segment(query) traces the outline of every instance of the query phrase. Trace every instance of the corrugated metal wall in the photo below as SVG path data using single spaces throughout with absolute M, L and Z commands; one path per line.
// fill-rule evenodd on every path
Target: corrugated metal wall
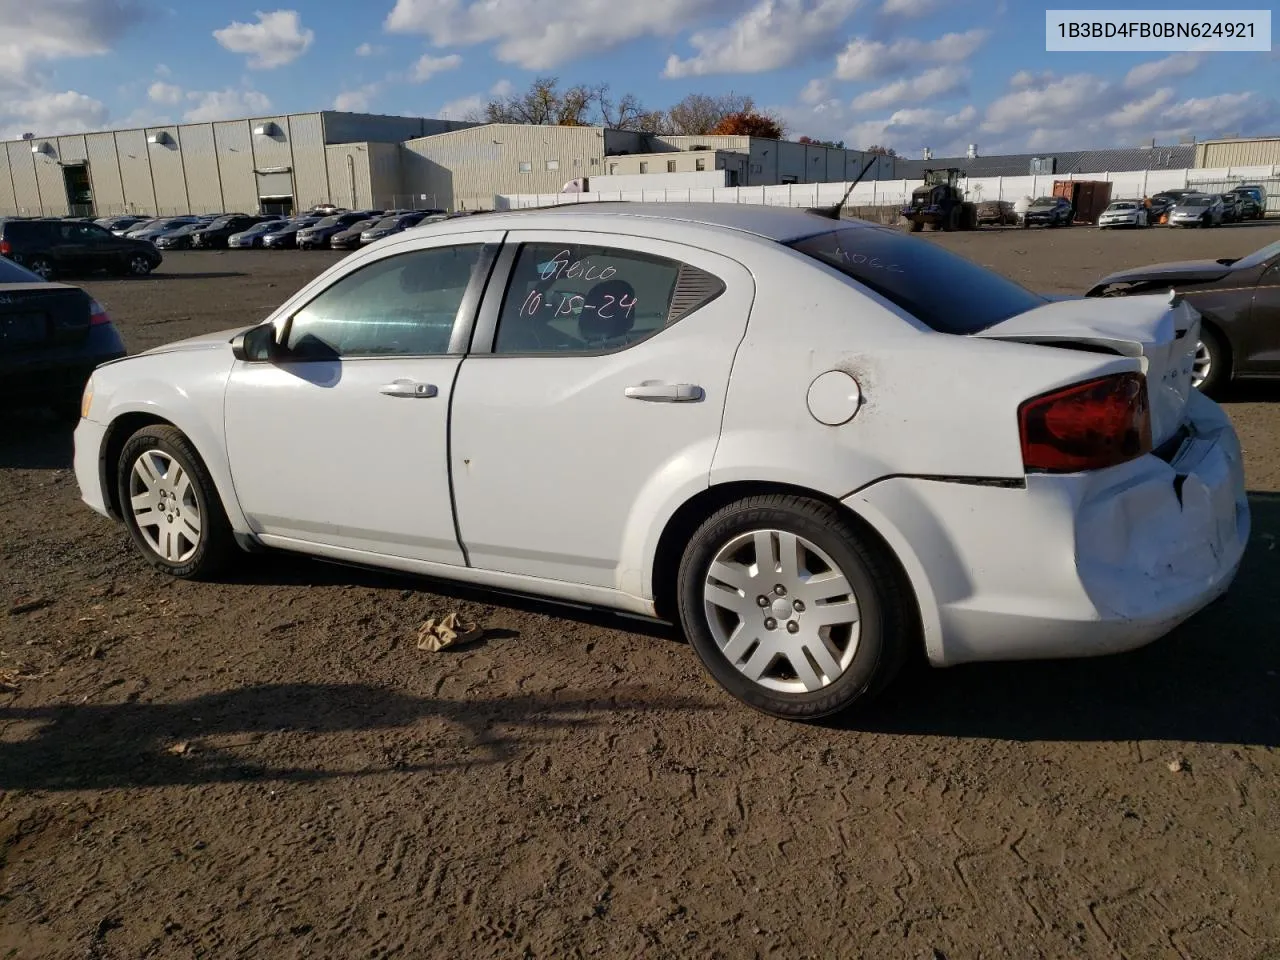
M 207 124 L 180 125 L 177 129 L 190 209 L 194 213 L 217 213 L 225 209 L 222 193 L 220 172 L 212 124 Z
M 375 142 L 367 144 L 369 161 L 369 177 L 371 192 L 370 202 L 361 206 L 383 209 L 397 208 L 403 205 L 398 198 L 406 194 L 406 188 L 403 177 L 402 156 L 404 152 L 400 144 Z M 433 199 L 426 202 L 430 206 L 448 206 L 448 199 L 444 198 L 439 204 Z
M 156 212 L 156 203 L 153 189 L 146 137 L 143 130 L 116 131 L 115 140 L 124 191 L 129 208 L 141 212 Z
M 396 116 L 325 111 L 320 114 L 322 121 L 324 144 L 329 145 L 344 143 L 379 142 L 399 143 L 407 140 L 476 126 L 470 122 Z
M 1199 143 L 1196 148 L 1195 162 L 1196 168 L 1216 168 L 1242 166 L 1258 166 L 1280 164 L 1280 138 L 1261 139 Z
M 214 131 L 223 195 L 224 212 L 255 213 L 259 207 L 251 134 L 250 121 L 242 120 L 214 123 Z
M 323 122 L 320 113 L 289 116 L 287 129 L 293 152 L 293 174 L 295 194 L 295 209 L 306 210 L 318 204 L 337 201 L 331 199 L 324 141 Z
M 329 182 L 331 186 L 331 203 L 352 209 L 372 207 L 371 163 L 367 144 L 342 144 L 326 146 L 325 150 Z
M 57 146 L 59 159 L 65 164 L 81 164 L 87 162 L 87 152 L 84 135 L 60 136 L 57 141 Z
M 454 209 L 492 208 L 494 195 L 502 193 L 559 191 L 571 179 L 603 173 L 604 130 L 588 127 L 529 126 L 502 124 L 467 129 L 410 141 L 404 145 L 406 152 L 423 158 L 430 163 L 406 162 L 405 185 L 411 193 L 452 197 Z M 450 205 L 442 199 L 439 206 Z
M 146 143 L 151 166 L 156 203 L 156 213 L 163 215 L 177 215 L 191 212 L 183 156 L 176 127 L 156 127 L 145 130 L 146 138 L 163 133 L 170 139 L 167 143 Z
M 270 136 L 266 135 L 252 134 L 252 143 L 255 166 L 258 170 L 276 167 L 292 167 L 294 161 L 288 121 L 285 116 L 256 119 L 249 122 L 250 130 L 272 123 L 278 132 Z
M 34 157 L 31 152 L 32 144 L 28 141 L 16 141 L 8 144 L 8 152 L 11 177 L 15 191 L 18 213 L 28 215 L 38 215 L 42 213 L 40 195 L 35 172 Z
M 58 164 L 59 156 L 43 155 L 33 155 L 36 176 L 38 180 L 42 210 L 45 215 L 60 216 L 70 214 L 62 168 Z M 51 141 L 52 145 L 57 149 L 57 141 Z
M 13 184 L 10 173 L 9 154 L 7 149 L 0 149 L 0 215 L 7 213 L 16 214 L 18 205 L 14 193 Z
M 121 180 L 121 172 L 118 163 L 114 135 L 110 133 L 95 133 L 86 135 L 86 149 L 96 211 L 102 216 L 127 212 L 127 203 Z

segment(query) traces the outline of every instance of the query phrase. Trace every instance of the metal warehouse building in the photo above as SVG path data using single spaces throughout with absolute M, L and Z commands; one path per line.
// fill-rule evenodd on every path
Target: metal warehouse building
M 1280 136 L 1252 138 L 1229 138 L 1202 141 L 1195 146 L 1195 166 L 1199 168 L 1221 168 L 1251 166 L 1269 166 L 1280 165 Z
M 401 142 L 473 125 L 458 121 L 324 111 L 318 112 L 46 137 L 36 136 L 0 143 L 0 215 L 57 216 L 70 214 L 100 216 L 119 213 L 291 212 L 330 202 L 352 207 L 372 205 L 375 197 L 385 204 L 402 191 Z

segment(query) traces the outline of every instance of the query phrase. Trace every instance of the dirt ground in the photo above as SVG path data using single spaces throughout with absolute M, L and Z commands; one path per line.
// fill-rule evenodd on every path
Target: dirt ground
M 684 642 L 663 628 L 293 558 L 246 559 L 237 576 L 214 585 L 170 581 L 143 564 L 122 530 L 81 505 L 70 469 L 71 433 L 36 413 L 6 417 L 0 427 L 0 937 L 0 957 L 490 957 L 1247 958 L 1280 957 L 1280 551 L 1280 387 L 1251 387 L 1226 401 L 1244 441 L 1254 514 L 1254 539 L 1231 594 L 1162 641 L 1129 655 L 1083 662 L 975 666 L 907 674 L 868 717 L 821 726 L 789 724 L 749 712 L 710 684 Z M 131 350 L 257 320 L 337 255 L 290 252 L 172 253 L 152 278 L 86 282 L 117 320 Z M 1201 232 L 998 231 L 931 237 L 1044 292 L 1076 292 L 1110 269 L 1172 259 L 1241 255 L 1280 237 L 1280 225 L 1246 226 Z M 415 649 L 416 625 L 456 609 L 491 629 L 478 645 L 432 654 Z

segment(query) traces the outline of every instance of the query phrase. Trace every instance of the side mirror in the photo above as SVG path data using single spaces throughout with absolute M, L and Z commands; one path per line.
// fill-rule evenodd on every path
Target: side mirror
M 261 324 L 236 335 L 231 342 L 233 354 L 237 360 L 247 362 L 272 362 L 279 354 L 280 348 L 275 339 L 275 328 L 273 324 Z

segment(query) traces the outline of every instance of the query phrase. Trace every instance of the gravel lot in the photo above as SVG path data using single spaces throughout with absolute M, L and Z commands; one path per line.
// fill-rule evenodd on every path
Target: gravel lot
M 755 715 L 712 686 L 683 642 L 666 629 L 287 557 L 249 559 L 231 581 L 211 585 L 169 581 L 142 564 L 122 530 L 82 506 L 69 468 L 71 434 L 37 413 L 5 416 L 0 433 L 0 957 L 230 957 L 981 957 L 1280 958 L 1280 601 L 1280 386 L 1241 389 L 1226 402 L 1245 444 L 1255 538 L 1232 593 L 1166 639 L 1131 655 L 1084 662 L 975 666 L 905 675 L 868 719 L 808 728 Z M 86 282 L 118 321 L 131 350 L 259 319 L 337 255 L 249 251 L 171 254 L 152 278 Z M 1280 236 L 1275 224 L 1197 231 L 1004 230 L 929 237 L 1044 292 L 1079 292 L 1108 270 L 1162 260 L 1243 255 Z M 415 649 L 416 625 L 456 609 L 491 628 L 479 645 L 431 655 Z

